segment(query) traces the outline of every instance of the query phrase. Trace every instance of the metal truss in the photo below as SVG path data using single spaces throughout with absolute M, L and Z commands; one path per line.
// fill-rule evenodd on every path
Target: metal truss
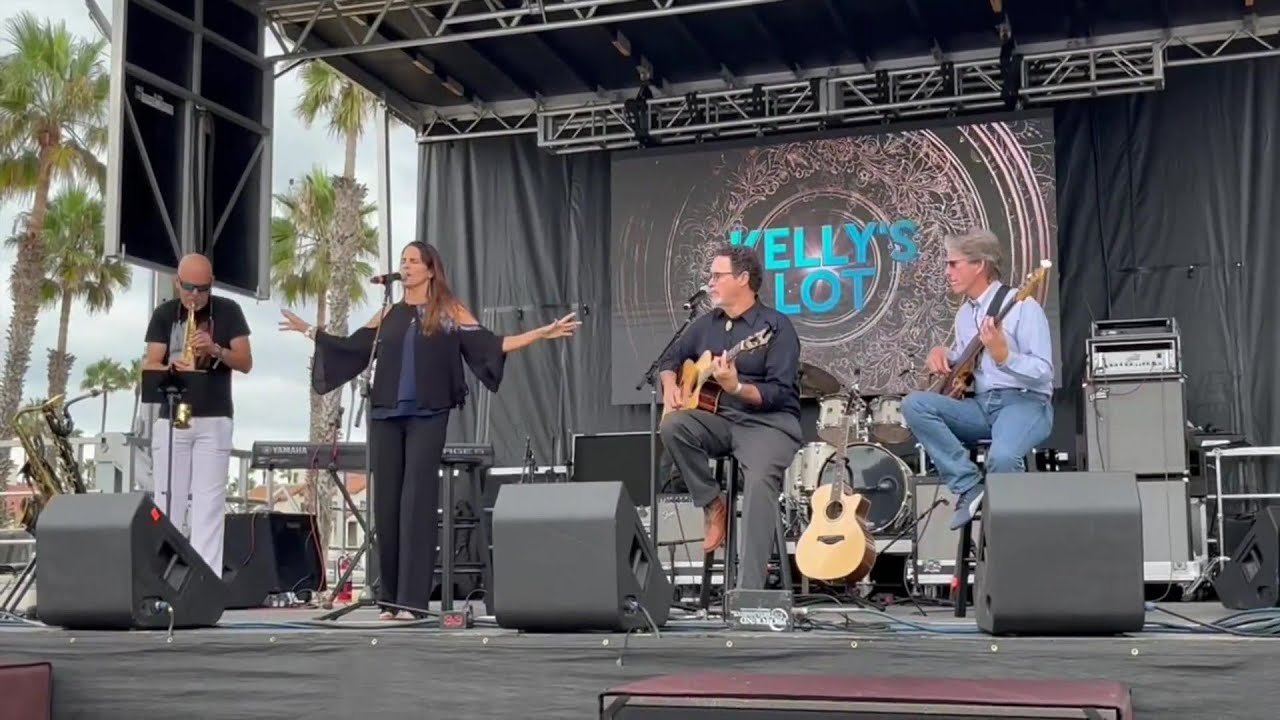
M 686 143 L 707 139 L 823 128 L 842 125 L 940 115 L 1006 107 L 1006 93 L 1015 95 L 1024 104 L 1155 90 L 1163 88 L 1162 56 L 1156 44 L 1149 43 L 1024 56 L 1016 69 L 1017 86 L 1007 85 L 1001 59 L 869 72 L 774 85 L 651 100 L 646 103 L 634 101 L 539 112 L 538 139 L 540 147 L 562 152 Z
M 1035 46 L 1016 58 L 1016 65 L 1006 74 L 997 49 L 942 63 L 928 57 L 889 67 L 842 72 L 838 69 L 813 70 L 809 79 L 746 78 L 741 87 L 725 88 L 720 80 L 680 87 L 655 88 L 662 96 L 643 99 L 636 89 L 617 96 L 614 102 L 599 103 L 587 98 L 563 98 L 558 102 L 519 102 L 488 106 L 483 113 L 436 110 L 418 137 L 423 143 L 467 138 L 536 133 L 540 147 L 560 153 L 633 148 L 648 145 L 668 145 L 905 119 L 934 117 L 1007 108 L 1011 99 L 1024 108 L 1076 99 L 1162 90 L 1167 67 L 1280 55 L 1280 17 L 1258 20 L 1098 39 L 1087 47 Z
M 712 11 L 774 3 L 782 0 L 522 0 L 517 7 L 510 8 L 500 0 L 261 0 L 260 6 L 270 22 L 279 25 L 297 25 L 302 27 L 293 50 L 268 58 L 272 61 L 290 62 L 320 58 L 329 58 L 392 50 L 404 50 L 481 39 Z M 404 11 L 416 15 L 425 12 L 437 19 L 423 36 L 394 41 L 379 40 L 377 30 L 388 13 Z M 318 21 L 338 19 L 351 44 L 341 46 L 306 49 L 306 42 Z M 354 20 L 365 17 L 376 18 L 367 26 Z

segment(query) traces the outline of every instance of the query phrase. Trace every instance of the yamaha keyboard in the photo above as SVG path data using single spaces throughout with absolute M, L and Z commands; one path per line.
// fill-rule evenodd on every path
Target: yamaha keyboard
M 285 442 L 254 442 L 252 446 L 250 468 L 273 470 L 333 470 L 337 472 L 366 472 L 366 444 L 349 442 L 337 443 Z M 492 445 L 455 443 L 446 445 L 442 454 L 442 465 L 492 467 L 494 460 L 494 451 Z

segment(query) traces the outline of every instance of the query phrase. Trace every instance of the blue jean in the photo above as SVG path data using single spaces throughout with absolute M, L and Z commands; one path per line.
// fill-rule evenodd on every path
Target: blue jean
M 982 481 L 979 470 L 970 459 L 969 445 L 986 440 L 991 441 L 984 464 L 988 473 L 1022 472 L 1025 468 L 1024 456 L 1050 436 L 1053 422 L 1053 410 L 1050 398 L 1038 393 L 1012 389 L 997 389 L 959 400 L 936 393 L 912 392 L 903 402 L 903 413 L 906 423 L 938 469 L 942 479 L 953 493 L 960 496 Z

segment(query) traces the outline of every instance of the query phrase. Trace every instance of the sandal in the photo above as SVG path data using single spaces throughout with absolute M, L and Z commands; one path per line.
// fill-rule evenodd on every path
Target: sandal
M 387 621 L 396 619 L 397 615 L 393 611 L 389 610 L 385 610 L 379 614 L 378 619 L 382 621 Z

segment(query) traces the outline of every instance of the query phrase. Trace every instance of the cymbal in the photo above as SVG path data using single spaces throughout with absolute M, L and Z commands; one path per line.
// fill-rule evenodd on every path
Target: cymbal
M 801 362 L 799 370 L 799 376 L 800 394 L 802 398 L 821 397 L 841 393 L 843 389 L 840 381 L 828 372 L 814 365 Z

